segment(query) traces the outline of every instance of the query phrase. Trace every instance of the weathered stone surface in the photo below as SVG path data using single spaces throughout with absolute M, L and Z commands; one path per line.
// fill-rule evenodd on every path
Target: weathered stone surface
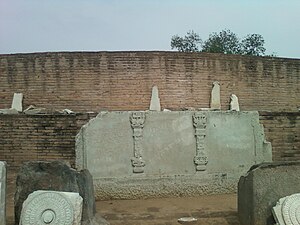
M 0 161 L 0 223 L 1 225 L 5 225 L 6 223 L 6 162 Z
M 288 224 L 295 225 L 300 225 L 300 193 L 298 193 L 279 199 L 279 200 L 272 210 L 275 220 L 278 225 L 290 225 Z
M 214 110 L 221 110 L 221 106 L 220 89 L 220 85 L 218 81 L 214 81 L 216 82 L 213 82 L 213 87 L 211 93 L 211 97 L 210 108 Z
M 15 216 L 16 224 L 18 224 L 23 203 L 30 193 L 34 191 L 41 190 L 48 190 L 68 192 L 78 192 L 83 199 L 82 224 L 90 224 L 90 221 L 92 221 L 95 214 L 95 202 L 93 186 L 93 181 L 91 175 L 88 170 L 85 170 L 78 172 L 70 167 L 64 163 L 59 161 L 53 161 L 45 162 L 37 161 L 35 162 L 29 162 L 24 164 L 21 168 L 18 174 L 16 183 L 15 204 Z
M 259 123 L 258 112 L 185 111 L 159 112 L 145 112 L 140 118 L 143 123 L 143 127 L 136 127 L 134 132 L 130 122 L 133 112 L 102 112 L 83 127 L 77 136 L 76 145 L 76 165 L 78 169 L 88 168 L 93 176 L 97 199 L 158 197 L 179 196 L 183 195 L 190 196 L 202 194 L 227 193 L 236 190 L 238 178 L 243 174 L 254 164 L 266 161 L 271 161 L 271 148 L 270 143 L 265 142 L 263 128 Z M 143 173 L 134 173 L 131 159 L 134 155 L 138 147 L 137 158 L 144 161 Z M 206 123 L 198 124 L 194 117 L 198 112 L 206 117 Z
M 231 99 L 230 104 L 230 110 L 235 111 L 240 111 L 239 105 L 238 98 L 235 94 L 232 94 L 230 98 Z
M 161 111 L 161 108 L 159 95 L 158 88 L 157 86 L 153 86 L 152 91 L 152 93 L 150 105 L 150 110 L 153 111 Z
M 45 191 L 35 191 L 29 195 L 27 199 L 24 201 L 21 214 L 20 225 L 45 224 L 50 224 L 57 225 L 55 224 L 74 225 L 81 225 L 82 205 L 83 200 L 79 193 L 69 192 Z
M 24 113 L 29 115 L 42 114 L 46 114 L 47 112 L 48 111 L 44 108 L 39 108 L 31 105 L 23 111 Z
M 9 108 L 11 109 L 0 109 L 0 114 L 18 114 L 18 111 L 15 109 Z
M 238 186 L 238 212 L 241 225 L 263 225 L 276 224 L 272 215 L 272 208 L 280 198 L 299 192 L 300 188 L 300 162 L 275 162 L 273 163 L 266 163 L 258 165 L 252 167 L 246 175 L 241 177 Z
M 16 109 L 18 112 L 22 112 L 23 109 L 22 104 L 23 98 L 23 94 L 21 93 L 14 93 L 13 99 L 11 107 L 12 109 Z

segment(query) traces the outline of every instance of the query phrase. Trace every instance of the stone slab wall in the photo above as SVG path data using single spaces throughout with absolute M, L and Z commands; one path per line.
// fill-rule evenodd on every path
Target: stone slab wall
M 94 114 L 58 115 L 11 115 L 0 115 L 0 160 L 7 161 L 9 170 L 17 170 L 23 162 L 31 160 L 43 160 L 60 159 L 68 161 L 74 166 L 75 160 L 75 137 L 82 125 L 86 123 L 92 118 L 96 116 L 95 112 Z M 272 142 L 273 156 L 273 161 L 292 160 L 300 160 L 300 112 L 296 113 L 268 112 L 260 112 L 260 121 L 265 127 L 266 140 Z
M 200 111 L 194 112 L 190 111 L 158 112 L 134 112 L 102 112 L 95 118 L 82 127 L 76 139 L 76 169 L 89 169 L 93 177 L 97 199 L 108 199 L 119 198 L 123 199 L 140 197 L 167 197 L 171 196 L 228 193 L 233 191 L 240 176 L 248 171 L 251 166 L 263 162 L 270 162 L 272 158 L 272 151 L 270 143 L 265 140 L 263 129 L 259 122 L 258 112 L 234 112 Z M 183 192 L 186 186 L 190 189 L 187 193 Z M 117 188 L 113 188 L 112 183 L 115 183 Z M 153 181 L 156 185 L 151 184 Z
M 126 111 L 131 110 L 145 110 L 149 108 L 152 87 L 157 84 L 162 108 L 177 110 L 186 107 L 209 107 L 211 89 L 213 81 L 219 81 L 221 86 L 221 103 L 224 111 L 229 108 L 230 94 L 236 94 L 239 98 L 241 110 L 248 111 L 254 110 L 279 111 L 297 111 L 300 106 L 300 59 L 273 58 L 201 53 L 155 52 L 71 52 L 67 53 L 44 53 L 0 55 L 0 108 L 10 108 L 14 92 L 24 93 L 24 107 L 31 105 L 48 108 L 61 109 L 67 108 L 79 112 L 110 110 Z

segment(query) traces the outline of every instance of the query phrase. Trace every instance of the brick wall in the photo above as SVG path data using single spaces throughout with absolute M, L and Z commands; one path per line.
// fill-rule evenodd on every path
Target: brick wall
M 272 143 L 273 155 L 273 160 L 280 161 L 287 161 L 291 160 L 300 161 L 300 112 L 260 112 L 260 121 L 264 126 L 265 136 L 266 134 L 266 139 Z
M 149 106 L 152 85 L 158 85 L 162 107 L 177 110 L 184 107 L 208 107 L 212 82 L 218 80 L 221 85 L 221 100 L 223 109 L 227 109 L 229 104 L 229 96 L 233 93 L 239 97 L 240 105 L 242 110 L 285 111 L 297 111 L 300 106 L 300 59 L 292 59 L 257 57 L 201 53 L 153 52 L 75 52 L 71 53 L 44 53 L 0 55 L 0 108 L 10 108 L 13 92 L 20 92 L 24 93 L 24 107 L 31 105 L 53 109 L 61 109 L 68 108 L 78 112 L 98 111 L 102 109 L 115 110 L 146 110 Z
M 75 159 L 75 137 L 81 126 L 87 122 L 93 114 L 75 115 L 23 115 L 0 115 L 0 160 L 7 161 L 8 165 L 11 170 L 16 170 L 23 162 L 33 160 L 54 160 L 58 159 L 68 161 L 72 165 L 74 165 Z
M 75 137 L 81 126 L 87 122 L 97 114 L 77 114 L 75 115 L 45 115 L 41 116 L 35 115 L 0 115 L 0 159 L 8 162 L 9 170 L 16 170 L 24 162 L 30 160 L 48 160 L 59 159 L 69 161 L 73 166 L 75 161 Z M 266 140 L 271 141 L 273 149 L 273 160 L 300 160 L 300 112 L 289 113 L 261 112 L 260 117 L 261 122 L 265 127 Z

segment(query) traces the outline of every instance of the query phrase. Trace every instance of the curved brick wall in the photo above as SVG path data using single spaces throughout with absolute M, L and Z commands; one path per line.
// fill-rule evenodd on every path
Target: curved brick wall
M 234 93 L 238 96 L 242 110 L 289 111 L 297 111 L 300 106 L 300 59 L 290 59 L 240 56 L 232 55 L 198 53 L 158 52 L 70 52 L 66 53 L 44 53 L 0 55 L 0 108 L 9 108 L 11 103 L 14 92 L 22 92 L 24 96 L 24 107 L 31 105 L 53 109 L 62 109 L 67 108 L 80 112 L 107 110 L 146 110 L 149 106 L 152 85 L 157 85 L 160 93 L 162 108 L 177 109 L 188 107 L 209 107 L 209 101 L 212 82 L 217 80 L 221 83 L 222 109 L 228 109 L 230 94 Z

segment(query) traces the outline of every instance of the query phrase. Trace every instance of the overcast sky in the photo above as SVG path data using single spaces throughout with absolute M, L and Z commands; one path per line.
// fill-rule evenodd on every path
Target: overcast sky
M 300 0 L 118 0 L 0 0 L 0 53 L 42 52 L 49 51 L 119 51 L 128 50 L 132 51 L 143 50 L 170 50 L 170 40 L 173 35 L 178 34 L 182 36 L 191 29 L 200 34 L 201 38 L 205 40 L 211 32 L 218 32 L 224 29 L 229 29 L 237 34 L 241 38 L 250 33 L 257 33 L 263 35 L 266 43 L 267 54 L 275 53 L 281 57 L 300 58 Z

